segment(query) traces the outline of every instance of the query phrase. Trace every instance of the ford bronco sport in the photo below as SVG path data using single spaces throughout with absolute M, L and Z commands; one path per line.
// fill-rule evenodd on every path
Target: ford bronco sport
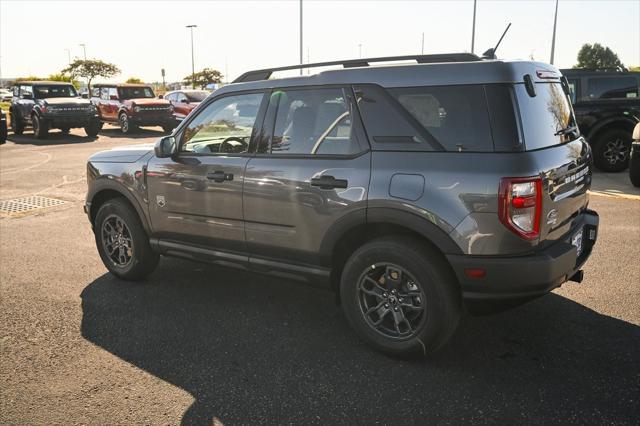
M 166 133 L 171 132 L 175 126 L 175 121 L 173 115 L 173 107 L 169 101 L 156 98 L 151 86 L 136 84 L 98 84 L 93 86 L 91 101 L 97 107 L 100 119 L 104 123 L 111 123 L 119 125 L 123 133 L 127 134 L 135 131 L 137 126 L 161 126 Z
M 87 136 L 94 137 L 98 134 L 100 127 L 95 108 L 88 100 L 80 98 L 74 86 L 70 83 L 42 81 L 20 81 L 14 88 L 14 95 L 10 109 L 11 126 L 14 134 L 22 134 L 26 126 L 30 124 L 37 138 L 42 139 L 47 137 L 49 129 L 54 128 L 61 129 L 63 133 L 67 133 L 70 128 L 84 127 Z
M 567 69 L 562 71 L 568 81 L 570 88 L 570 92 L 578 126 L 593 150 L 595 166 L 605 172 L 620 172 L 628 166 L 633 129 L 636 123 L 640 122 L 640 72 L 628 72 L 599 70 Z
M 567 84 L 557 69 L 545 63 L 481 59 L 471 54 L 448 54 L 341 61 L 306 66 L 341 65 L 345 67 L 302 77 L 271 79 L 273 73 L 301 67 L 297 66 L 248 72 L 211 95 L 169 135 L 152 146 L 141 145 L 98 153 L 89 159 L 86 211 L 93 227 L 98 251 L 108 270 L 124 280 L 139 280 L 152 273 L 162 255 L 212 262 L 325 284 L 336 292 L 347 318 L 362 340 L 390 354 L 429 353 L 443 345 L 455 330 L 462 310 L 498 309 L 545 294 L 569 280 L 578 281 L 597 237 L 598 215 L 587 208 L 592 169 L 591 150 L 576 127 Z M 374 62 L 413 60 L 418 64 L 368 66 Z

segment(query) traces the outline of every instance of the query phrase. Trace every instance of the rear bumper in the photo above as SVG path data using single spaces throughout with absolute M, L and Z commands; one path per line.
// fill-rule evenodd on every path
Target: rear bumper
M 572 230 L 562 239 L 543 250 L 523 256 L 509 257 L 454 255 L 447 256 L 461 286 L 463 299 L 471 312 L 479 312 L 500 310 L 518 304 L 547 293 L 563 284 L 577 273 L 588 258 L 597 238 L 599 218 L 594 211 L 587 210 L 581 214 Z M 583 250 L 579 257 L 576 247 L 572 245 L 572 238 L 581 228 L 583 232 Z M 470 278 L 465 274 L 465 270 L 483 268 L 487 274 L 481 278 Z

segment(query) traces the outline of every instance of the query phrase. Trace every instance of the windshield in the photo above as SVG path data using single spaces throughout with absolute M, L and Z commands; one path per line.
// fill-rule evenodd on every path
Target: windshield
M 150 98 L 154 98 L 155 96 L 151 88 L 149 87 L 121 87 L 118 89 L 120 96 L 119 96 L 121 100 L 129 99 Z
M 523 83 L 515 85 L 525 137 L 526 150 L 533 150 L 561 144 L 577 138 L 578 131 L 572 132 L 566 131 L 576 126 L 572 108 L 568 97 L 564 92 L 560 83 L 535 83 L 536 97 L 531 97 L 527 92 Z
M 204 91 L 195 91 L 191 92 L 185 92 L 186 97 L 187 97 L 190 102 L 200 102 L 204 100 L 209 94 L 208 92 Z
M 78 95 L 75 89 L 72 85 L 52 85 L 48 86 L 34 86 L 33 89 L 34 93 L 34 97 L 38 99 L 54 98 L 69 97 L 77 97 Z

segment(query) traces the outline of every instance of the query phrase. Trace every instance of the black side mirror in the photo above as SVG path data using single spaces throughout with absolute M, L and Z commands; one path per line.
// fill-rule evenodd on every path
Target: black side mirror
M 22 99 L 33 99 L 33 95 L 29 93 L 24 93 L 21 95 Z
M 86 93 L 82 93 L 81 96 L 81 98 L 86 99 L 88 99 L 88 94 Z
M 160 94 L 158 95 L 158 99 L 164 99 L 164 95 Z
M 156 157 L 161 158 L 165 158 L 172 157 L 176 152 L 176 139 L 172 136 L 167 136 L 160 139 L 155 143 L 154 148 L 154 152 Z
M 187 99 L 183 99 L 179 102 L 186 104 L 190 103 L 189 102 L 189 100 Z

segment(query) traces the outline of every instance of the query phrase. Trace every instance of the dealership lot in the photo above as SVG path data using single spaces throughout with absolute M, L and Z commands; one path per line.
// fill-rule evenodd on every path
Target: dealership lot
M 450 345 L 427 361 L 399 361 L 376 353 L 353 335 L 330 293 L 293 282 L 166 258 L 148 280 L 140 283 L 126 283 L 107 274 L 96 251 L 91 228 L 81 208 L 86 190 L 85 162 L 93 152 L 122 145 L 153 142 L 164 133 L 157 127 L 124 139 L 117 128 L 107 126 L 97 139 L 86 138 L 81 130 L 65 136 L 55 132 L 44 142 L 27 133 L 0 147 L 0 201 L 35 196 L 63 200 L 64 204 L 0 218 L 0 410 L 2 423 L 207 423 L 361 423 L 488 422 L 512 419 L 528 422 L 634 423 L 640 416 L 640 285 L 640 191 L 630 186 L 627 174 L 595 174 L 590 206 L 602 216 L 598 245 L 586 266 L 583 284 L 569 283 L 551 294 L 519 308 L 498 315 L 464 319 Z

